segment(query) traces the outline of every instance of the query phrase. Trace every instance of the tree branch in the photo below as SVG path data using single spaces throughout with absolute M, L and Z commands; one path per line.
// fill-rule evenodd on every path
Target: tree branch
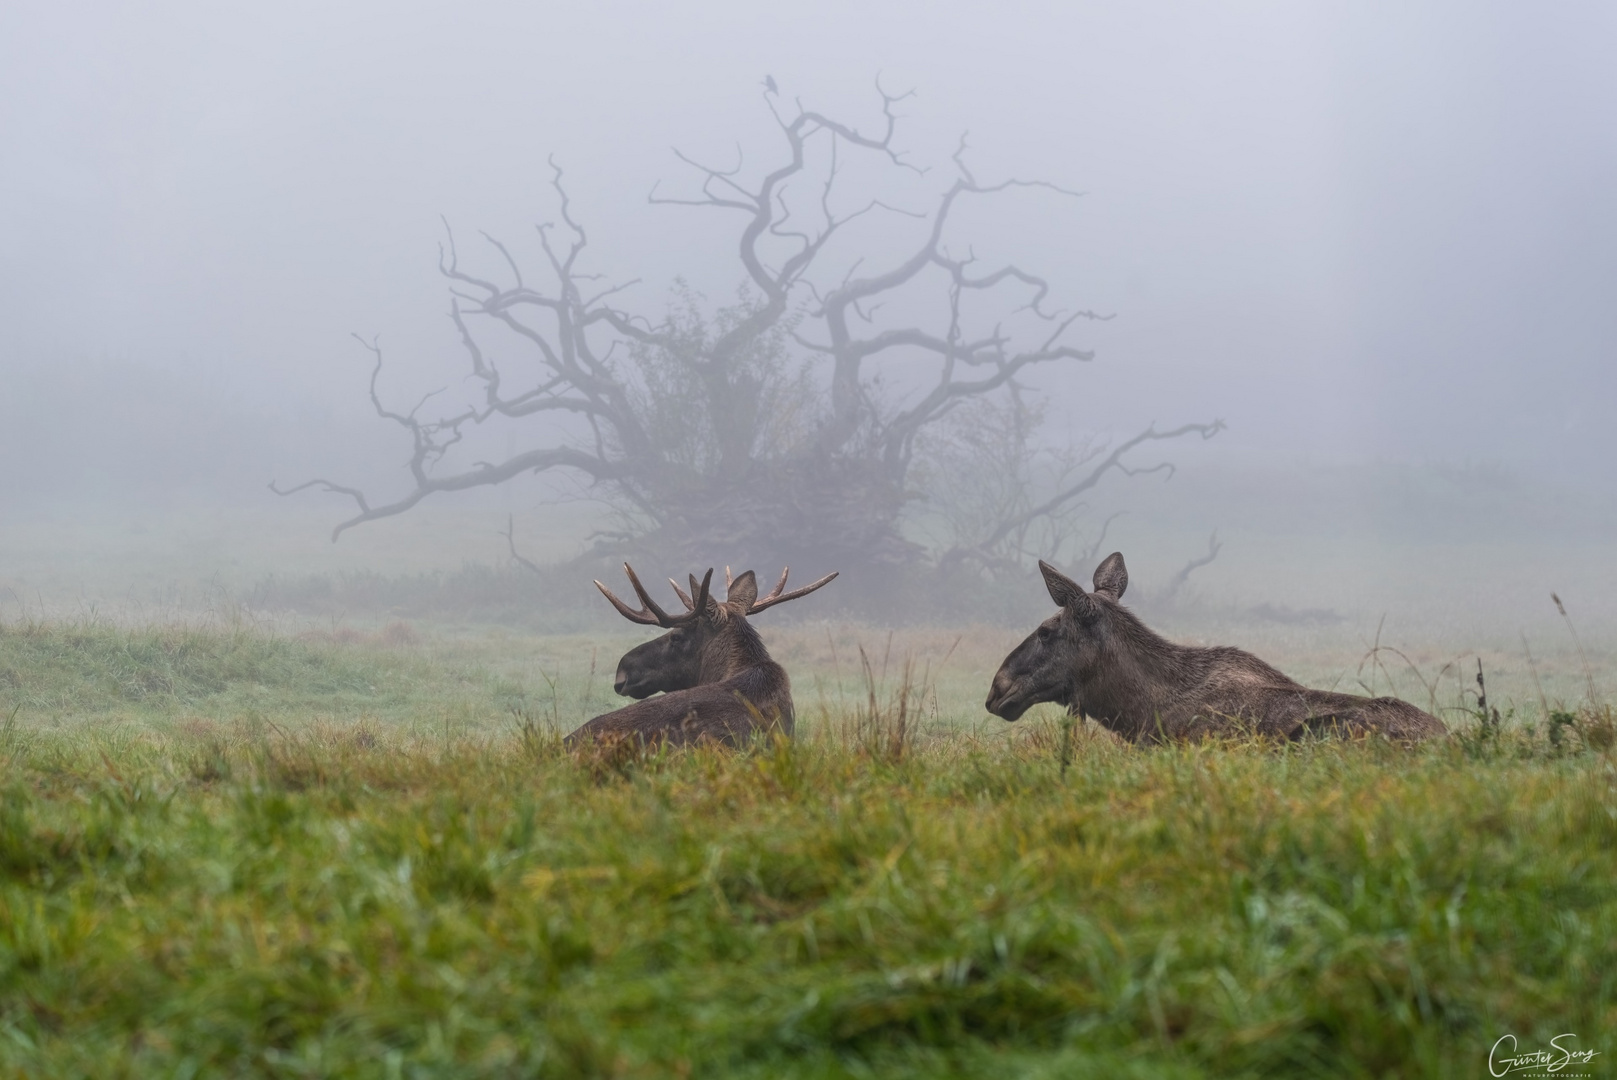
M 1194 571 L 1213 562 L 1221 550 L 1223 545 L 1218 539 L 1215 529 L 1209 538 L 1207 555 L 1189 560 L 1174 576 L 1160 595 L 1156 598 L 1159 602 L 1166 603 L 1172 600 L 1186 583 Z
M 1076 481 L 1045 501 L 1001 522 L 977 547 L 986 552 L 1014 531 L 1037 519 L 1050 516 L 1084 492 L 1094 487 L 1112 470 L 1130 477 L 1164 470 L 1171 476 L 1175 469 L 1170 463 L 1159 463 L 1148 467 L 1132 468 L 1123 463 L 1123 458 L 1129 451 L 1145 442 L 1176 439 L 1189 434 L 1199 434 L 1204 441 L 1213 437 L 1226 426 L 1221 419 L 1207 424 L 1186 424 L 1166 432 L 1157 432 L 1154 424 L 1116 447 Z
M 514 537 L 514 514 L 508 514 L 508 520 L 506 529 L 501 535 L 507 539 L 509 553 L 513 561 L 537 575 L 543 575 L 541 568 L 518 552 L 515 546 Z

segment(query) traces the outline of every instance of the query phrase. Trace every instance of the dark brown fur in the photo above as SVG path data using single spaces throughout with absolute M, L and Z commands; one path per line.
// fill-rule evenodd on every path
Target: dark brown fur
M 1100 563 L 1091 594 L 1041 560 L 1040 564 L 1049 592 L 1062 609 L 1009 654 L 993 680 L 986 708 L 1012 722 L 1036 702 L 1057 702 L 1138 744 L 1246 734 L 1291 741 L 1311 734 L 1380 735 L 1406 743 L 1448 733 L 1441 721 L 1404 701 L 1389 697 L 1369 698 L 1306 688 L 1253 655 L 1232 647 L 1197 647 L 1174 644 L 1155 633 L 1119 603 L 1128 580 L 1121 553 L 1115 553 Z
M 682 617 L 662 617 L 662 625 L 674 624 L 669 632 L 626 653 L 620 661 L 614 685 L 618 693 L 645 699 L 592 719 L 566 737 L 569 746 L 587 739 L 627 738 L 680 745 L 706 740 L 732 746 L 744 744 L 759 733 L 774 731 L 791 737 L 795 728 L 789 676 L 770 656 L 747 615 L 816 589 L 836 575 L 782 597 L 786 574 L 771 595 L 759 601 L 755 576 L 748 570 L 730 582 L 724 603 L 707 596 L 707 579 L 680 596 L 688 609 Z M 661 615 L 629 570 L 631 580 L 647 608 L 634 614 L 607 592 L 620 611 L 640 622 L 648 611 Z

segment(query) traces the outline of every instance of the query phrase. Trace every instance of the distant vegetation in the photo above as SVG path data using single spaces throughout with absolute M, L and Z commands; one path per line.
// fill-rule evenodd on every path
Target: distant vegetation
M 375 690 L 376 673 L 347 656 L 294 639 L 267 636 L 245 627 L 221 630 L 181 626 L 124 628 L 87 620 L 76 623 L 32 622 L 0 625 L 0 698 L 28 711 L 59 710 L 70 713 L 97 711 L 120 705 L 199 706 L 226 694 L 254 691 L 305 698 L 368 694 Z
M 454 571 L 391 575 L 366 570 L 335 573 L 265 576 L 241 593 L 240 600 L 251 611 L 291 611 L 319 617 L 427 617 L 521 626 L 548 632 L 569 632 L 591 627 L 616 626 L 618 618 L 584 574 L 547 568 L 498 567 L 469 563 Z
M 594 587 L 587 569 L 618 580 L 622 569 L 604 562 L 599 566 L 525 567 L 467 563 L 453 571 L 390 575 L 370 571 L 264 576 L 234 597 L 250 611 L 293 612 L 303 616 L 362 619 L 419 618 L 515 626 L 546 633 L 572 633 L 592 629 L 618 629 L 621 621 Z M 1048 604 L 1032 591 L 1014 592 L 969 579 L 943 590 L 923 571 L 898 568 L 889 573 L 889 588 L 874 595 L 849 587 L 828 589 L 814 613 L 785 613 L 785 619 L 850 616 L 887 624 L 902 622 L 945 623 L 986 622 L 1019 624 Z M 706 571 L 708 564 L 670 566 L 664 576 Z M 760 576 L 778 576 L 780 567 L 760 570 Z M 673 595 L 663 583 L 662 593 L 671 603 Z

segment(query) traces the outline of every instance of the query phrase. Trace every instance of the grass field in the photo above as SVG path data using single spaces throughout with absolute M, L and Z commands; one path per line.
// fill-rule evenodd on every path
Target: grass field
M 981 713 L 986 676 L 1015 633 L 798 628 L 770 638 L 795 675 L 801 738 L 736 753 L 696 749 L 641 758 L 563 752 L 555 734 L 614 704 L 609 671 L 634 636 L 530 637 L 504 632 L 440 634 L 399 623 L 294 634 L 232 624 L 155 627 L 35 621 L 0 626 L 0 1072 L 20 1076 L 1482 1076 L 1494 1040 L 1512 1032 L 1525 1050 L 1574 1031 L 1600 1076 L 1617 1050 L 1617 766 L 1611 710 L 1583 701 L 1551 723 L 1525 705 L 1493 736 L 1458 711 L 1452 744 L 1409 752 L 1381 745 L 1217 745 L 1139 752 L 1087 727 L 1067 734 L 1047 709 L 1012 727 Z

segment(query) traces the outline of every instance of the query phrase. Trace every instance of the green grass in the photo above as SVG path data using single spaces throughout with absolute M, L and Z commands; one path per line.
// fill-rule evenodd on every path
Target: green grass
M 198 704 L 233 692 L 238 695 L 260 690 L 281 698 L 289 694 L 305 699 L 354 697 L 374 692 L 375 671 L 333 651 L 299 640 L 266 636 L 241 627 L 213 631 L 186 626 L 127 628 L 92 622 L 73 624 L 31 622 L 13 626 L 0 624 L 0 693 L 7 692 L 17 705 L 32 710 L 82 713 L 120 706 Z
M 952 692 L 920 709 L 923 728 L 898 744 L 890 699 L 865 710 L 798 677 L 803 737 L 742 753 L 696 750 L 643 758 L 562 752 L 547 724 L 590 709 L 581 642 L 554 646 L 554 694 L 528 644 L 295 641 L 241 633 L 38 626 L 0 631 L 0 669 L 19 673 L 0 693 L 16 712 L 0 731 L 0 1073 L 31 1076 L 1481 1076 L 1496 1038 L 1511 1031 L 1528 1047 L 1576 1031 L 1582 1046 L 1617 1055 L 1617 781 L 1608 711 L 1586 708 L 1554 738 L 1518 727 L 1410 752 L 1376 744 L 1216 745 L 1141 752 L 1081 728 L 1067 768 L 1053 719 L 975 728 L 975 701 Z
M 310 722 L 367 719 L 407 725 L 450 718 L 462 727 L 504 716 L 512 702 L 522 699 L 525 689 L 479 662 L 473 650 L 445 650 L 427 645 L 411 625 L 396 621 L 377 630 L 306 631 L 295 636 L 270 634 L 241 623 L 125 627 L 96 621 L 56 622 L 0 623 L 0 720 L 14 708 L 26 725 L 79 730 L 131 724 L 163 730 L 218 721 L 300 727 Z

